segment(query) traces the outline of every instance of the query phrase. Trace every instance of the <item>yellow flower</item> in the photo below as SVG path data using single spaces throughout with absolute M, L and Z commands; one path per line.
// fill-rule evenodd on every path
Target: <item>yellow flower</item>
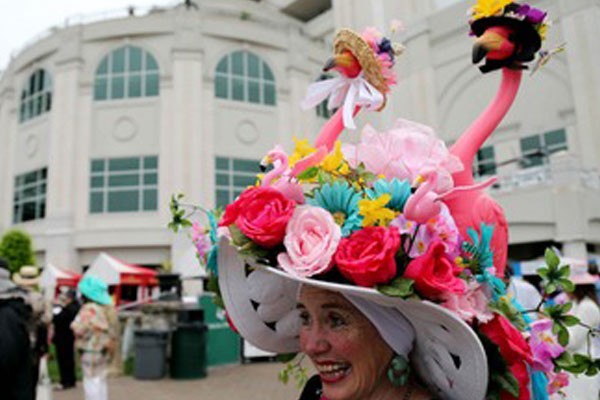
M 329 154 L 325 158 L 321 165 L 323 170 L 332 173 L 338 172 L 342 175 L 346 175 L 350 172 L 347 163 L 344 161 L 343 154 L 341 150 L 341 141 L 336 141 L 334 146 L 334 150 Z
M 316 149 L 309 144 L 308 139 L 298 140 L 295 136 L 291 139 L 295 142 L 295 149 L 291 156 L 288 159 L 289 166 L 292 168 L 295 164 L 297 162 L 307 156 L 317 151 Z
M 476 4 L 472 8 L 472 13 L 475 20 L 486 17 L 490 17 L 502 12 L 502 11 L 506 5 L 513 3 L 513 0 L 478 0 Z
M 548 28 L 548 24 L 543 24 L 539 26 L 538 30 L 538 34 L 539 34 L 542 41 L 545 40 L 547 34 Z
M 392 210 L 384 207 L 391 199 L 391 195 L 387 194 L 383 194 L 378 198 L 373 200 L 365 199 L 358 201 L 359 211 L 359 215 L 363 216 L 363 221 L 362 223 L 363 227 L 372 226 L 386 226 L 396 217 L 396 213 Z

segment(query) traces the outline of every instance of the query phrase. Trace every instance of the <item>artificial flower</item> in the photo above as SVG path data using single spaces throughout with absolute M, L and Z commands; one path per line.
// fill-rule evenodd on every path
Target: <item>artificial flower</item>
M 321 207 L 330 212 L 337 224 L 341 226 L 342 234 L 345 237 L 354 231 L 360 229 L 362 225 L 362 219 L 359 214 L 358 203 L 361 197 L 355 190 L 346 183 L 337 181 L 332 184 L 326 183 L 314 192 L 314 198 L 306 200 L 308 204 Z
M 404 273 L 404 277 L 415 280 L 414 287 L 419 294 L 424 297 L 437 300 L 443 300 L 448 293 L 464 293 L 466 288 L 463 280 L 456 275 L 459 271 L 454 261 L 445 254 L 444 244 L 438 242 L 433 242 L 426 253 L 410 261 Z
M 227 206 L 219 226 L 225 226 L 236 225 L 242 233 L 262 247 L 269 248 L 279 245 L 283 240 L 287 224 L 293 213 L 296 204 L 285 197 L 282 193 L 275 189 L 261 186 L 262 187 L 252 187 L 246 190 L 232 203 Z
M 514 327 L 507 318 L 500 314 L 496 313 L 491 321 L 479 326 L 480 331 L 494 343 L 498 346 L 500 353 L 505 361 L 510 365 L 516 363 L 525 362 L 528 364 L 532 364 L 532 354 L 529 345 L 524 338 L 521 332 Z
M 385 207 L 392 197 L 388 194 L 384 194 L 374 200 L 365 199 L 358 201 L 359 213 L 363 218 L 362 224 L 366 227 L 379 225 L 380 226 L 386 226 L 396 217 L 396 213 L 392 210 Z
M 336 265 L 342 275 L 359 286 L 372 287 L 378 284 L 386 283 L 396 276 L 397 270 L 395 256 L 400 246 L 400 236 L 397 230 L 383 227 L 366 227 L 341 240 L 334 258 Z
M 569 385 L 569 377 L 568 373 L 562 371 L 558 373 L 552 373 L 554 372 L 547 373 L 549 380 L 548 390 L 549 394 L 553 394 L 565 387 Z
M 288 160 L 291 169 L 298 161 L 311 154 L 317 150 L 309 144 L 308 139 L 298 140 L 294 135 L 292 139 L 294 141 L 295 147 L 294 151 L 291 155 Z
M 545 319 L 541 319 L 531 323 L 531 336 L 529 342 L 532 351 L 533 359 L 532 369 L 547 372 L 552 372 L 554 367 L 553 359 L 561 355 L 566 350 L 558 342 L 557 336 L 552 331 L 553 320 Z
M 445 300 L 441 305 L 458 315 L 460 318 L 469 323 L 475 320 L 481 323 L 489 322 L 493 318 L 494 314 L 489 310 L 488 305 L 490 297 L 485 287 L 475 282 L 471 282 L 464 293 L 446 292 L 443 296 Z
M 478 0 L 476 4 L 471 8 L 472 15 L 475 20 L 482 18 L 488 17 L 495 16 L 503 11 L 505 6 L 513 3 L 513 0 Z
M 344 156 L 341 149 L 341 141 L 336 141 L 334 146 L 334 150 L 330 154 L 326 156 L 325 160 L 322 162 L 321 167 L 324 171 L 332 173 L 337 173 L 342 175 L 346 175 L 350 172 L 347 164 L 344 159 Z
M 212 249 L 212 244 L 209 232 L 197 222 L 193 222 L 191 229 L 191 239 L 195 246 L 198 257 L 205 262 L 208 252 Z
M 411 193 L 411 186 L 409 182 L 405 180 L 401 181 L 393 177 L 390 181 L 383 179 L 379 179 L 373 183 L 373 188 L 366 189 L 366 194 L 369 199 L 375 199 L 384 194 L 389 194 L 391 197 L 390 201 L 386 204 L 387 207 L 397 212 L 402 212 L 405 204 Z
M 295 276 L 306 277 L 325 272 L 331 267 L 332 259 L 341 238 L 341 229 L 334 221 L 332 215 L 321 207 L 306 206 L 297 207 L 288 223 L 284 240 L 285 253 L 280 253 L 277 258 L 282 269 Z
M 529 389 L 530 377 L 529 372 L 527 366 L 524 362 L 517 362 L 508 366 L 509 370 L 519 383 L 519 388 L 518 397 L 513 396 L 510 392 L 506 391 L 501 391 L 500 396 L 500 400 L 530 400 L 531 398 Z

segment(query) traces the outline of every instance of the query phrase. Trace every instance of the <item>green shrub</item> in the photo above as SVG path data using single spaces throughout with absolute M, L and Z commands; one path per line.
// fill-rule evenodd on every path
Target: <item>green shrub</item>
M 13 273 L 18 272 L 21 267 L 25 265 L 35 265 L 36 261 L 31 238 L 29 234 L 23 231 L 14 229 L 6 232 L 2 237 L 0 244 L 0 256 L 8 261 L 10 271 Z

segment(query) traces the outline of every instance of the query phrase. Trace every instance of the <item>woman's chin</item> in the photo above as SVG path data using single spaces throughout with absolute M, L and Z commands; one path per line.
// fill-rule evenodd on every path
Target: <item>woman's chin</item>
M 351 380 L 352 368 L 349 367 L 345 369 L 333 372 L 323 372 L 319 373 L 320 378 L 323 385 L 323 390 L 326 398 L 332 400 L 347 398 L 343 395 L 348 392 L 348 386 Z

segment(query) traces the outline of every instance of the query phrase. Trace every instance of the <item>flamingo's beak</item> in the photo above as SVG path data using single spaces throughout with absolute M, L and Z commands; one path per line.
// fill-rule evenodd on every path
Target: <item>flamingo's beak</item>
M 484 58 L 487 57 L 491 59 L 505 59 L 509 57 L 514 53 L 515 45 L 510 40 L 510 31 L 505 27 L 491 27 L 482 34 L 474 43 L 472 51 L 472 61 L 476 64 Z
M 272 161 L 271 157 L 267 155 L 261 161 L 259 165 L 260 171 L 264 173 L 265 172 L 266 172 L 268 165 L 272 163 Z

